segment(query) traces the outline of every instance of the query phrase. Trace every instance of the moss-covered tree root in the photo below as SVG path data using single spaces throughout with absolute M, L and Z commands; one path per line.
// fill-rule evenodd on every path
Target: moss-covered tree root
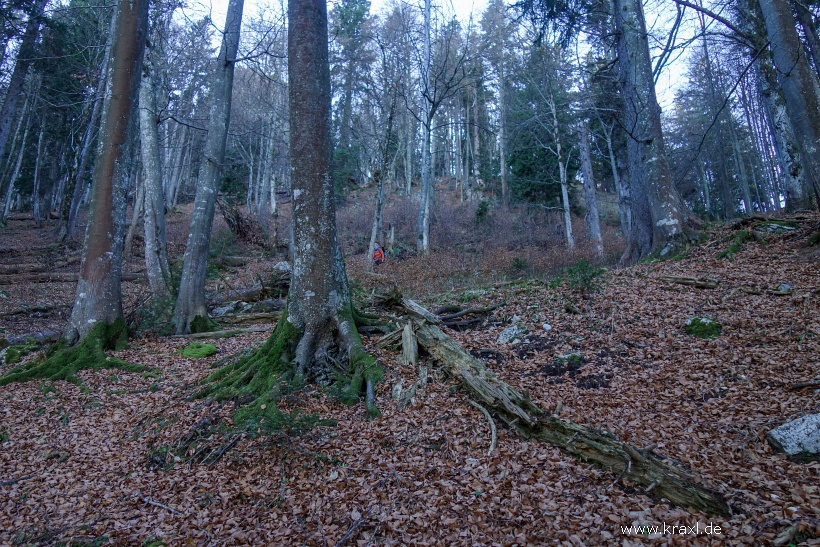
M 286 309 L 275 330 L 264 344 L 254 352 L 216 371 L 208 379 L 211 384 L 200 391 L 196 397 L 213 397 L 219 400 L 232 399 L 248 404 L 236 412 L 235 419 L 238 425 L 244 422 L 256 423 L 267 420 L 271 423 L 281 421 L 282 415 L 275 406 L 285 392 L 295 389 L 305 381 L 315 379 L 317 375 L 316 370 L 329 362 L 335 365 L 335 387 L 342 400 L 348 404 L 356 404 L 364 391 L 367 413 L 371 416 L 380 415 L 375 403 L 374 386 L 383 377 L 383 370 L 364 349 L 351 315 L 346 319 L 330 319 L 321 331 L 314 329 L 298 329 L 289 321 Z M 334 358 L 328 341 L 332 341 L 338 351 Z
M 94 370 L 115 368 L 131 372 L 144 372 L 151 368 L 138 365 L 107 355 L 106 351 L 123 349 L 127 343 L 128 330 L 124 320 L 118 319 L 114 323 L 108 324 L 101 323 L 95 326 L 80 343 L 72 347 L 67 346 L 65 340 L 60 340 L 47 351 L 44 360 L 28 362 L 14 368 L 0 379 L 0 386 L 15 382 L 23 382 L 34 379 L 63 380 L 78 383 L 77 373 L 81 370 L 90 369 Z

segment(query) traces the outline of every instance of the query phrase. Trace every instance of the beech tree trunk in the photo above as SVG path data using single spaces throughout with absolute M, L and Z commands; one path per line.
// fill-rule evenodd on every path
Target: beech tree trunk
M 788 115 L 782 91 L 778 85 L 775 71 L 770 56 L 765 53 L 758 59 L 756 82 L 764 104 L 764 110 L 769 128 L 773 136 L 785 188 L 786 208 L 790 210 L 800 209 L 805 206 L 806 198 L 805 183 L 800 152 Z
M 339 351 L 339 360 L 349 360 L 354 367 L 364 353 L 354 320 L 352 302 L 336 228 L 333 184 L 332 180 L 331 107 L 330 75 L 328 53 L 327 5 L 324 0 L 290 0 L 288 6 L 289 31 L 288 36 L 288 51 L 292 209 L 294 261 L 285 320 L 301 334 L 294 353 L 297 374 L 309 378 L 314 377 L 330 364 L 327 354 Z M 368 378 L 368 401 L 373 402 L 372 378 Z
M 6 94 L 0 112 L 0 159 L 4 156 L 11 131 L 18 114 L 20 105 L 24 95 L 23 90 L 29 68 L 36 54 L 36 45 L 43 11 L 47 0 L 36 0 L 22 37 L 16 61 L 6 89 Z
M 179 291 L 173 318 L 177 334 L 184 334 L 190 332 L 192 322 L 200 318 L 196 329 L 206 328 L 209 323 L 204 292 L 210 238 L 223 164 L 230 118 L 234 70 L 238 49 L 244 0 L 229 0 L 224 34 L 212 85 L 209 129 L 205 149 L 205 161 L 197 187 L 191 224 L 185 252 Z
M 95 93 L 91 116 L 83 136 L 82 145 L 76 160 L 73 180 L 68 183 L 71 190 L 71 197 L 68 203 L 67 212 L 59 230 L 57 239 L 62 240 L 67 237 L 72 237 L 76 232 L 76 220 L 81 203 L 86 191 L 87 185 L 85 175 L 104 101 L 109 83 L 109 66 L 111 62 L 111 51 L 114 38 L 113 34 L 116 23 L 116 12 L 112 17 L 111 30 L 112 34 L 108 37 Z
M 597 204 L 597 198 L 596 185 L 594 180 L 591 156 L 588 137 L 588 133 L 586 121 L 582 120 L 580 124 L 579 132 L 583 179 L 586 210 L 585 220 L 593 245 L 595 257 L 599 260 L 603 258 L 604 250 L 600 226 L 599 216 Z
M 783 91 L 790 122 L 800 149 L 805 171 L 805 178 L 820 203 L 820 85 L 816 72 L 811 69 L 796 30 L 796 24 L 788 0 L 759 0 L 766 26 L 780 85 Z
M 674 186 L 665 151 L 659 108 L 656 96 L 643 9 L 640 0 L 615 0 L 615 20 L 618 37 L 619 65 L 624 104 L 624 124 L 627 135 L 633 227 L 622 261 L 632 263 L 654 251 L 666 255 L 677 246 L 686 242 L 686 213 L 679 195 Z
M 92 195 L 82 263 L 72 313 L 65 336 L 70 345 L 82 339 L 99 323 L 110 324 L 122 318 L 121 278 L 123 242 L 127 191 L 124 184 L 128 165 L 126 151 L 139 83 L 142 58 L 146 37 L 148 13 L 148 0 L 119 0 L 116 9 L 110 80 L 111 84 L 106 93 L 103 109 L 103 124 L 101 129 L 92 183 Z
M 153 67 L 152 50 L 147 50 L 146 61 L 143 66 L 140 90 L 140 135 L 144 196 L 143 206 L 144 214 L 144 235 L 146 272 L 152 295 L 156 298 L 170 298 L 170 272 L 167 258 L 165 230 L 164 197 L 161 173 L 156 95 L 153 82 Z

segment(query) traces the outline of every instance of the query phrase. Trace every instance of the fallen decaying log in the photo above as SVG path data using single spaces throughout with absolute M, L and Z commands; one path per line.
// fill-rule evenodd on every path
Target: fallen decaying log
M 730 516 L 730 508 L 721 493 L 695 483 L 693 477 L 667 463 L 649 447 L 640 449 L 597 431 L 558 418 L 541 409 L 526 396 L 499 379 L 481 362 L 466 352 L 437 326 L 421 322 L 415 332 L 419 345 L 452 376 L 459 380 L 477 402 L 492 412 L 523 437 L 547 442 L 580 459 L 594 463 L 635 484 L 644 487 L 646 493 L 667 499 L 675 505 L 694 508 L 711 515 Z
M 707 278 L 696 278 L 676 276 L 662 276 L 661 279 L 669 282 L 692 286 L 699 288 L 706 288 L 711 289 L 719 287 L 719 282 L 713 279 Z
M 76 283 L 79 278 L 79 274 L 75 272 L 44 272 L 44 273 L 0 275 L 0 285 L 7 285 L 27 283 L 58 283 L 62 282 L 69 283 Z M 122 281 L 127 282 L 141 281 L 145 279 L 145 272 L 135 273 L 122 272 L 121 277 Z
M 236 325 L 247 324 L 270 323 L 274 323 L 278 322 L 282 314 L 281 310 L 276 312 L 261 312 L 253 313 L 227 314 L 214 318 L 218 322 L 224 324 Z
M 51 330 L 45 330 L 41 331 L 0 339 L 0 347 L 26 344 L 33 339 L 36 343 L 41 344 L 49 343 L 57 341 L 62 336 L 62 332 Z

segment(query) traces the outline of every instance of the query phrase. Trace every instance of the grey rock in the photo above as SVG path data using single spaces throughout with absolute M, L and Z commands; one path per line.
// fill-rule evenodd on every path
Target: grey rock
M 820 413 L 803 416 L 776 428 L 769 432 L 767 439 L 769 443 L 775 450 L 800 459 L 820 456 Z
M 521 336 L 525 332 L 525 329 L 518 325 L 513 325 L 506 328 L 499 334 L 497 341 L 499 343 L 508 343 L 512 342 Z

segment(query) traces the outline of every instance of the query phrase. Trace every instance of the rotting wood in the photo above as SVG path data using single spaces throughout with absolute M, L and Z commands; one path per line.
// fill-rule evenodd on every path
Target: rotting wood
M 37 474 L 32 474 L 24 476 L 14 479 L 4 480 L 0 481 L 0 487 L 10 486 L 23 481 L 28 480 L 37 476 Z
M 483 308 L 471 308 L 466 310 L 462 310 L 446 315 L 441 315 L 438 317 L 440 321 L 446 323 L 458 318 L 468 315 L 474 314 L 479 315 L 485 315 L 490 313 L 504 304 L 503 303 Z
M 75 272 L 46 272 L 42 273 L 37 273 L 30 275 L 26 275 L 24 279 L 19 275 L 15 274 L 9 275 L 0 275 L 0 285 L 9 285 L 27 283 L 76 283 L 79 278 L 79 274 Z M 134 282 L 141 281 L 146 279 L 144 272 L 134 273 L 123 272 L 121 275 L 121 281 Z
M 401 298 L 401 306 L 403 307 L 407 314 L 416 319 L 421 319 L 431 324 L 438 324 L 442 321 L 438 317 L 434 315 L 419 304 L 412 300 L 405 298 Z
M 30 306 L 0 314 L 0 317 L 9 317 L 19 315 L 46 314 L 58 310 L 65 309 L 71 307 L 71 304 L 54 304 L 56 305 L 40 306 Z
M 390 349 L 398 347 L 402 342 L 403 329 L 398 329 L 384 336 L 383 336 L 374 343 L 374 346 L 379 349 Z
M 790 390 L 796 390 L 813 387 L 820 387 L 820 379 L 815 379 L 817 380 L 813 380 L 795 383 L 790 386 Z
M 258 327 L 241 328 L 226 330 L 175 335 L 169 336 L 173 338 L 200 339 L 208 339 L 229 338 L 241 333 L 263 332 L 267 332 L 271 329 L 268 327 Z
M 730 516 L 729 505 L 719 492 L 698 484 L 685 472 L 664 462 L 661 456 L 653 452 L 641 453 L 639 449 L 616 440 L 610 436 L 553 416 L 538 407 L 529 398 L 499 379 L 478 360 L 470 355 L 435 325 L 421 324 L 416 331 L 418 342 L 450 375 L 459 380 L 477 401 L 495 414 L 521 436 L 547 442 L 584 461 L 595 463 L 601 467 L 651 491 L 652 495 L 667 499 L 675 505 L 694 508 L 712 515 Z
M 408 322 L 402 330 L 402 360 L 404 365 L 408 365 L 415 366 L 418 360 L 418 344 L 413 329 L 412 323 Z
M 676 276 L 662 276 L 661 279 L 669 282 L 692 286 L 699 288 L 704 288 L 713 289 L 719 287 L 719 282 L 713 279 L 703 277 L 699 278 Z
M 470 400 L 469 403 L 473 406 L 477 408 L 484 414 L 488 421 L 491 429 L 491 441 L 490 446 L 488 450 L 487 456 L 491 456 L 496 447 L 497 439 L 497 430 L 493 419 L 489 411 L 483 406 L 479 404 L 474 401 Z
M 281 312 L 258 312 L 256 313 L 225 314 L 214 319 L 220 323 L 235 325 L 242 324 L 274 323 L 278 322 L 282 314 Z
M 459 330 L 463 328 L 476 326 L 482 322 L 483 318 L 480 317 L 462 321 L 453 321 L 443 322 L 442 325 Z
M 39 273 L 51 271 L 80 263 L 79 257 L 71 259 L 57 263 L 43 264 L 45 263 L 29 263 L 6 265 L 0 264 L 0 274 L 6 274 Z
M 287 292 L 290 284 L 290 272 L 281 272 L 267 279 L 267 284 L 242 289 L 232 290 L 216 294 L 207 299 L 207 303 L 209 307 L 214 307 L 227 302 L 240 300 L 247 302 L 255 302 L 270 297 L 271 295 L 276 296 Z

